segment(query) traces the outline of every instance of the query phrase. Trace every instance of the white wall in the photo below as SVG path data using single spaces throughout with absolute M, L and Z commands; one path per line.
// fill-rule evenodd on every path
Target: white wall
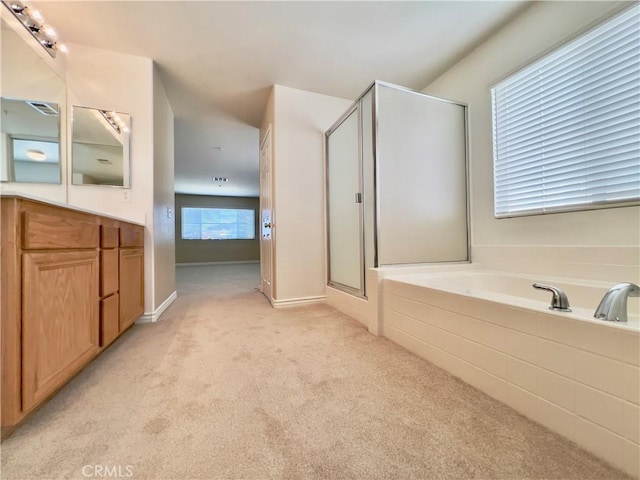
M 75 205 L 144 224 L 152 218 L 153 198 L 153 150 L 154 144 L 153 133 L 153 64 L 151 59 L 118 53 L 70 43 L 67 64 L 68 109 L 70 113 L 72 106 L 77 106 L 103 109 L 131 114 L 130 154 L 131 188 L 127 189 L 72 185 L 68 185 L 68 204 Z M 67 173 L 71 173 L 71 164 Z M 127 192 L 127 199 L 123 196 Z
M 572 255 L 571 265 L 566 265 L 558 273 L 588 269 L 590 275 L 598 275 L 601 270 L 596 264 L 615 264 L 616 269 L 610 276 L 622 274 L 633 276 L 633 271 L 638 271 L 638 246 L 640 242 L 640 207 L 629 207 L 502 219 L 494 219 L 493 211 L 492 144 L 490 87 L 496 82 L 611 14 L 624 4 L 617 2 L 536 2 L 462 60 L 426 87 L 423 92 L 468 103 L 469 107 L 471 184 L 472 256 L 474 262 L 496 262 L 503 258 L 505 266 L 529 257 L 529 262 L 521 263 L 519 268 L 533 268 L 541 262 L 549 264 L 565 262 L 566 253 Z
M 275 86 L 273 86 L 270 92 L 263 116 L 262 124 L 261 124 L 259 132 L 259 141 L 261 145 L 269 126 L 271 126 L 273 135 L 274 126 L 273 124 L 275 119 L 274 114 L 274 104 Z M 273 137 L 272 139 L 272 147 L 273 145 Z
M 153 88 L 154 109 L 153 114 L 154 131 L 153 198 L 153 230 L 154 252 L 154 311 L 175 292 L 175 206 L 174 183 L 174 115 L 156 69 L 154 65 Z
M 130 155 L 131 189 L 84 185 L 68 185 L 68 204 L 140 223 L 145 225 L 145 312 L 150 313 L 155 309 L 154 294 L 153 187 L 154 149 L 153 128 L 153 62 L 148 58 L 128 55 L 76 44 L 69 44 L 67 58 L 68 111 L 74 106 L 104 109 L 131 114 Z M 71 158 L 66 174 L 71 175 Z M 68 142 L 72 142 L 69 133 Z
M 325 297 L 325 221 L 324 208 L 325 204 L 324 189 L 324 133 L 351 104 L 352 100 L 342 99 L 276 85 L 273 92 L 273 132 L 274 232 L 275 248 L 274 267 L 275 297 L 276 303 L 321 297 Z M 266 112 L 264 129 L 269 122 L 269 111 Z M 261 128 L 261 140 L 265 133 Z

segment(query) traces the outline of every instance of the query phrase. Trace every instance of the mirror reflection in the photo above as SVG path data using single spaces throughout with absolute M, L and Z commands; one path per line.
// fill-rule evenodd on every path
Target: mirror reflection
M 72 106 L 72 184 L 77 185 L 100 185 L 124 187 L 129 187 L 129 142 L 131 118 L 128 114 L 121 113 L 91 108 Z
M 65 90 L 64 82 L 31 47 L 24 42 L 17 33 L 2 20 L 1 25 L 1 43 L 0 152 L 0 181 L 7 182 L 52 183 L 57 184 L 61 183 L 60 133 L 61 116 L 64 112 Z
M 58 140 L 59 130 L 58 104 L 1 98 L 0 103 L 0 108 L 2 112 L 2 120 L 1 127 L 3 143 L 3 156 L 11 161 L 3 162 L 5 168 L 3 180 L 17 182 L 48 183 L 60 183 L 60 148 Z

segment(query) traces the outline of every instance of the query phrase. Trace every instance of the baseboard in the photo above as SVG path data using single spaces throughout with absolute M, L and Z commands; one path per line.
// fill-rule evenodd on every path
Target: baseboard
M 355 319 L 364 325 L 368 327 L 371 314 L 371 307 L 368 299 L 360 298 L 335 288 L 328 286 L 326 287 L 327 295 L 327 304 L 341 312 Z
M 183 263 L 175 263 L 176 267 L 200 266 L 219 265 L 247 264 L 255 264 L 260 262 L 260 260 L 247 260 L 243 261 L 229 261 L 207 262 Z
M 175 290 L 154 312 L 150 313 L 146 313 L 141 316 L 135 323 L 152 323 L 158 321 L 161 316 L 164 312 L 173 302 L 177 297 L 177 293 Z
M 271 303 L 274 308 L 283 308 L 301 306 L 310 304 L 321 303 L 326 303 L 326 296 L 317 296 L 315 297 L 306 297 L 290 299 L 282 300 L 271 300 Z

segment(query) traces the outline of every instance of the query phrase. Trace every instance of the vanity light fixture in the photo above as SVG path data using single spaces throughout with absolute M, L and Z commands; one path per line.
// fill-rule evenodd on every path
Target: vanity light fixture
M 111 112 L 104 110 L 99 110 L 99 111 L 112 128 L 120 135 L 123 131 L 128 134 L 129 130 L 124 122 L 116 112 Z
M 2 0 L 2 2 L 48 53 L 55 59 L 58 50 L 64 53 L 68 52 L 66 46 L 58 41 L 58 36 L 54 28 L 46 23 L 41 13 L 37 10 L 30 7 L 23 2 L 18 0 Z
M 39 150 L 31 149 L 29 149 L 25 151 L 26 155 L 26 156 L 33 160 L 38 161 L 45 161 L 47 157 L 45 153 Z

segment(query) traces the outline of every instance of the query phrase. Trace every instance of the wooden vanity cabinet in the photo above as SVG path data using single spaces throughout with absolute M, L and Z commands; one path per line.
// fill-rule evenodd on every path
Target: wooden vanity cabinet
M 98 349 L 96 292 L 98 284 L 98 259 L 96 250 L 45 253 L 22 253 L 22 288 L 24 302 L 22 308 L 22 410 L 29 411 L 69 379 L 96 354 Z
M 119 273 L 120 295 L 120 326 L 121 330 L 128 328 L 144 311 L 144 284 L 138 280 L 144 276 L 144 230 L 132 225 L 120 227 L 120 242 L 119 261 L 120 269 Z
M 142 248 L 120 249 L 120 283 L 121 287 L 120 300 L 120 326 L 121 330 L 128 328 L 144 311 L 144 286 L 139 280 L 144 271 L 144 257 Z
M 104 348 L 117 338 L 121 331 L 119 323 L 119 230 L 118 221 L 103 220 L 100 226 L 100 334 L 99 346 Z
M 1 372 L 0 415 L 3 438 L 16 428 L 26 415 L 57 391 L 136 320 L 144 312 L 144 227 L 74 210 L 16 197 L 2 196 L 0 207 L 0 252 L 2 267 L 0 278 L 0 368 Z M 122 245 L 123 231 L 126 242 Z
M 144 229 L 139 226 L 103 219 L 101 227 L 101 286 L 100 295 L 101 327 L 100 346 L 105 347 L 110 343 L 122 332 L 132 325 L 144 312 L 144 284 L 142 280 L 144 276 Z

